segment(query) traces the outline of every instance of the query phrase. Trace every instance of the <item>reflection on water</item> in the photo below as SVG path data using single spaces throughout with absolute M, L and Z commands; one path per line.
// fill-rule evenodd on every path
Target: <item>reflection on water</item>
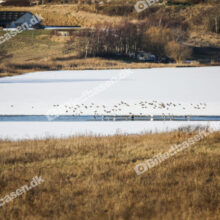
M 0 116 L 0 121 L 2 122 L 6 122 L 13 121 L 11 122 L 19 121 L 17 122 L 34 121 L 38 122 L 53 121 L 67 121 L 65 122 L 72 121 L 70 122 L 77 121 L 128 121 L 220 121 L 220 116 L 186 116 L 188 115 L 181 116 L 159 115 L 150 116 L 148 115 L 144 116 L 130 115 L 121 115 L 123 116 L 116 115 L 118 116 L 110 115 L 63 115 L 57 116 L 37 115 L 4 115 Z

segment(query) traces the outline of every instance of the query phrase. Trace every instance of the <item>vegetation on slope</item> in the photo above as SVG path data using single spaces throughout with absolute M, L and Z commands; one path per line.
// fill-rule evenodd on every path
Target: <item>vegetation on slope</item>
M 220 6 L 214 1 L 195 2 L 191 5 L 161 4 L 156 4 L 141 13 L 137 13 L 134 8 L 135 1 L 130 1 L 113 1 L 102 4 L 92 4 L 86 1 L 72 2 L 68 4 L 61 4 L 52 1 L 47 4 L 30 7 L 15 7 L 11 6 L 5 7 L 0 7 L 0 10 L 7 10 L 30 11 L 35 14 L 40 14 L 44 18 L 43 25 L 78 25 L 83 27 L 80 33 L 75 31 L 71 37 L 66 37 L 58 36 L 52 32 L 46 31 L 38 31 L 24 32 L 5 43 L 0 45 L 0 49 L 10 55 L 1 60 L 0 68 L 1 76 L 17 74 L 23 73 L 28 71 L 47 70 L 74 69 L 86 69 L 127 68 L 131 67 L 134 68 L 158 66 L 165 66 L 160 63 L 157 64 L 139 63 L 135 60 L 128 59 L 128 54 L 143 50 L 155 54 L 158 62 L 164 57 L 168 57 L 181 64 L 186 59 L 192 59 L 197 61 L 191 65 L 198 65 L 198 63 L 218 64 L 220 61 L 220 40 L 219 36 L 220 26 Z M 107 34 L 102 31 L 106 28 L 113 30 Z M 120 6 L 120 11 L 110 9 Z M 127 6 L 132 7 L 132 11 L 127 11 Z M 116 30 L 116 35 L 110 34 Z M 0 31 L 0 35 L 6 33 Z M 86 60 L 85 57 L 93 57 Z

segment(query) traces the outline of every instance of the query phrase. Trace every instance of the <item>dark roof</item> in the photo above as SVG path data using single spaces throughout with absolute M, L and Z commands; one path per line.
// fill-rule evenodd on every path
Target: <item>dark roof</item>
M 31 13 L 29 12 L 13 11 L 0 11 L 0 26 L 6 26 L 10 24 L 11 24 L 11 22 L 15 21 L 21 17 L 26 13 Z

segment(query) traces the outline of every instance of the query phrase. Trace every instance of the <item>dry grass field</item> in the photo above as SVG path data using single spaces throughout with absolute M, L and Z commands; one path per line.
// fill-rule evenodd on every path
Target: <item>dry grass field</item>
M 24 185 L 29 183 L 34 176 L 41 176 L 45 182 L 0 208 L 1 218 L 6 219 L 26 219 L 30 220 L 35 219 L 75 219 L 96 219 L 153 219 L 204 220 L 218 220 L 220 215 L 220 132 L 213 133 L 193 146 L 150 170 L 142 175 L 137 176 L 133 168 L 138 164 L 159 153 L 165 152 L 174 144 L 180 143 L 195 135 L 195 132 L 176 131 L 169 133 L 133 135 L 125 136 L 118 135 L 110 137 L 77 137 L 66 139 L 53 139 L 11 142 L 6 140 L 0 142 L 0 159 L 1 163 L 0 174 L 0 186 L 1 198 Z
M 6 7 L 1 7 L 0 5 L 0 11 L 29 11 L 35 14 L 41 15 L 43 18 L 43 24 L 45 25 L 70 26 L 74 26 L 93 27 L 98 23 L 103 23 L 108 22 L 115 23 L 115 24 L 119 22 L 123 19 L 123 17 L 115 16 L 110 16 L 94 13 L 88 12 L 83 10 L 79 10 L 78 6 L 76 5 L 39 5 L 41 6 L 27 7 L 14 7 L 10 6 Z
M 48 30 L 37 30 L 33 31 L 24 32 L 20 34 L 1 45 L 1 49 L 7 51 L 7 53 L 2 59 L 0 63 L 0 77 L 17 75 L 30 72 L 40 71 L 59 70 L 63 70 L 106 69 L 136 68 L 170 67 L 183 66 L 203 66 L 198 63 L 188 64 L 174 64 L 152 63 L 140 63 L 130 60 L 98 58 L 99 57 L 88 58 L 84 59 L 78 57 L 78 51 L 77 40 L 76 43 L 75 50 L 74 48 L 66 53 L 66 44 L 68 40 L 68 37 L 63 37 L 51 36 L 50 31 Z

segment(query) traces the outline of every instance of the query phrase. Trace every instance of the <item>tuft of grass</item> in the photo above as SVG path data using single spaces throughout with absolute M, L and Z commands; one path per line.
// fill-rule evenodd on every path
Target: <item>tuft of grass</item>
M 19 141 L 14 142 L 5 140 L 0 141 L 0 160 L 1 164 L 0 173 L 0 184 L 1 198 L 25 184 L 29 184 L 30 180 L 35 176 L 41 176 L 45 182 L 0 208 L 1 214 L 6 219 L 110 219 L 196 219 L 219 219 L 220 213 L 220 132 L 213 133 L 190 148 L 150 170 L 141 176 L 137 176 L 133 169 L 135 165 L 144 161 L 159 153 L 165 152 L 174 144 L 180 143 L 195 135 L 195 131 L 177 131 L 169 133 L 130 135 L 126 136 L 120 135 L 108 137 L 98 137 L 82 136 L 65 139 L 54 139 Z

